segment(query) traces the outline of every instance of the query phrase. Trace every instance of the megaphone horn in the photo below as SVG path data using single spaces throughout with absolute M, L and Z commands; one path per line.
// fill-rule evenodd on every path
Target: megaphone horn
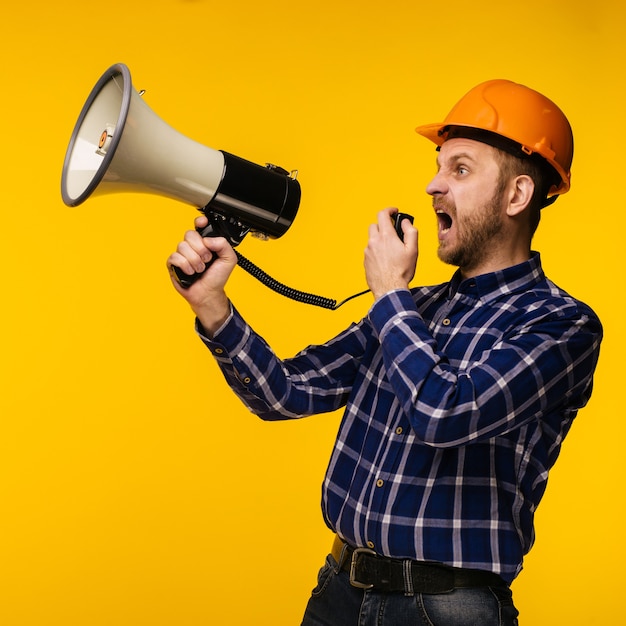
M 120 192 L 135 192 L 161 195 L 193 205 L 209 216 L 213 227 L 222 222 L 230 225 L 223 234 L 229 237 L 235 246 L 248 231 L 266 238 L 277 238 L 284 234 L 294 220 L 300 203 L 301 191 L 295 173 L 270 164 L 261 166 L 224 151 L 215 150 L 194 141 L 174 130 L 156 115 L 132 86 L 130 72 L 125 64 L 115 64 L 104 73 L 93 88 L 83 107 L 70 139 L 63 166 L 61 188 L 64 204 L 75 207 L 91 196 Z

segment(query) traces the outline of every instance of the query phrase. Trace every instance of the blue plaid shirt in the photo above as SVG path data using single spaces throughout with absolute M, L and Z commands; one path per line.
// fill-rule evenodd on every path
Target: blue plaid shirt
M 354 547 L 368 547 L 385 556 L 440 562 L 453 566 L 493 571 L 509 582 L 515 578 L 534 539 L 533 518 L 563 440 L 577 412 L 589 400 L 603 330 L 594 312 L 545 278 L 538 253 L 526 263 L 462 281 L 457 272 L 451 282 L 437 286 L 394 291 L 375 301 L 367 317 L 324 345 L 308 347 L 293 358 L 281 361 L 234 310 L 212 341 L 199 334 L 215 356 L 230 386 L 252 412 L 267 420 L 291 419 L 346 407 L 323 485 L 322 508 L 327 525 Z

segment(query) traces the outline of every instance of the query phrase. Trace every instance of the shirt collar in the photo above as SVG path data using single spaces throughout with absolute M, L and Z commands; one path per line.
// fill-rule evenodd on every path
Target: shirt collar
M 449 283 L 449 299 L 457 293 L 475 297 L 485 302 L 505 294 L 528 291 L 545 278 L 541 263 L 540 253 L 532 252 L 529 260 L 519 264 L 494 272 L 481 275 L 467 279 L 463 279 L 458 269 Z

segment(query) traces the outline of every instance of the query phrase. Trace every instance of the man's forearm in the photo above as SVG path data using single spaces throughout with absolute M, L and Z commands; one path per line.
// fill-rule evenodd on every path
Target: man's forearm
M 193 310 L 207 337 L 212 338 L 217 331 L 225 322 L 231 313 L 231 306 L 228 297 L 224 293 L 207 302 L 203 302 L 202 305 L 192 306 Z

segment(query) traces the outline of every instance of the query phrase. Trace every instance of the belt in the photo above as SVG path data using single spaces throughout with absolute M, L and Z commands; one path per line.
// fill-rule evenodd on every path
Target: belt
M 409 595 L 417 593 L 434 594 L 448 593 L 457 588 L 486 587 L 507 587 L 506 582 L 495 573 L 480 570 L 457 568 L 438 563 L 422 562 L 406 559 L 395 559 L 381 556 L 367 548 L 354 548 L 336 536 L 331 553 L 337 562 L 341 570 L 349 572 L 351 586 L 383 592 L 402 592 Z

